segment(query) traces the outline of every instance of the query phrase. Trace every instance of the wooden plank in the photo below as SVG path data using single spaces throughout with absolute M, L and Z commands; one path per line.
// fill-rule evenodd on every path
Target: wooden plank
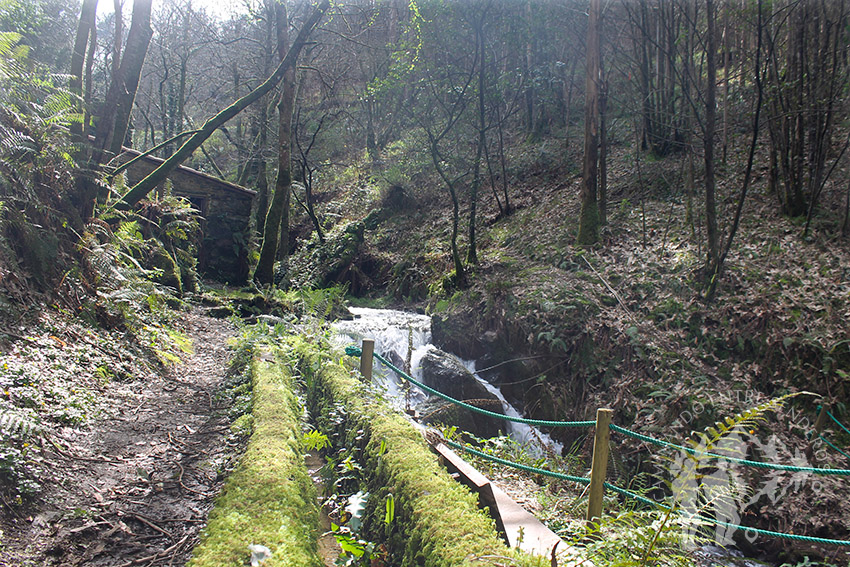
M 460 475 L 459 481 L 478 492 L 482 506 L 489 507 L 499 530 L 503 535 L 509 546 L 521 549 L 527 553 L 548 558 L 552 561 L 552 565 L 592 567 L 592 563 L 583 557 L 577 549 L 568 545 L 557 535 L 531 514 L 514 501 L 503 491 L 443 443 L 437 442 L 432 445 L 441 458 L 443 464 Z
M 442 464 L 459 475 L 457 480 L 479 494 L 479 501 L 481 506 L 489 509 L 490 514 L 497 524 L 497 528 L 501 534 L 506 534 L 492 484 L 486 477 L 470 465 L 443 443 L 437 443 L 436 445 L 432 445 L 440 457 Z

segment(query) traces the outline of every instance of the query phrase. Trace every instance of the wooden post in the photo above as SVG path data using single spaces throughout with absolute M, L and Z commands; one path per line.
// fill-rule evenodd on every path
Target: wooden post
M 363 339 L 362 342 L 360 364 L 360 372 L 366 382 L 371 382 L 372 378 L 374 345 L 375 341 L 372 339 Z
M 612 420 L 613 410 L 601 408 L 597 410 L 595 435 L 591 471 L 591 479 L 589 487 L 589 499 L 586 520 L 589 526 L 601 519 L 604 489 L 608 460 L 608 449 L 610 434 L 609 426 Z
M 822 431 L 826 423 L 827 419 L 827 414 L 828 410 L 826 405 L 822 405 L 814 426 L 814 435 L 819 435 Z

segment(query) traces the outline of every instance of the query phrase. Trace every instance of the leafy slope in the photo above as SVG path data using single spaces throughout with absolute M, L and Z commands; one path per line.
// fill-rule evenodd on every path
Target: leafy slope
M 836 236 L 837 207 L 822 211 L 813 237 L 802 239 L 800 222 L 780 216 L 762 177 L 751 192 L 716 300 L 706 305 L 698 296 L 701 261 L 705 249 L 699 224 L 699 200 L 693 200 L 695 223 L 688 222 L 687 201 L 680 179 L 681 163 L 676 158 L 643 164 L 639 179 L 625 149 L 618 148 L 612 161 L 610 219 L 601 244 L 588 250 L 574 247 L 578 207 L 578 177 L 548 165 L 534 164 L 512 188 L 517 211 L 509 217 L 496 218 L 494 204 L 483 198 L 478 265 L 468 290 L 447 289 L 444 284 L 451 268 L 448 247 L 450 208 L 425 175 L 406 191 L 415 204 L 385 212 L 385 218 L 367 230 L 361 257 L 385 270 L 370 275 L 401 303 L 426 306 L 437 318 L 437 339 L 456 352 L 480 361 L 479 368 L 526 357 L 527 361 L 508 363 L 488 377 L 506 384 L 507 394 L 537 417 L 591 418 L 597 407 L 615 407 L 617 423 L 676 442 L 722 418 L 792 391 L 809 391 L 818 395 L 797 397 L 749 440 L 753 458 L 789 462 L 804 455 L 818 404 L 827 403 L 844 422 L 848 422 L 846 383 L 850 368 L 847 322 L 850 318 L 850 258 L 845 241 Z M 826 483 L 796 483 L 748 506 L 752 525 L 845 539 L 850 533 L 850 508 L 839 496 L 847 481 L 840 479 Z M 618 456 L 631 472 L 656 470 L 657 465 L 638 443 L 619 439 Z M 722 218 L 729 219 L 738 189 L 732 163 L 720 190 Z M 817 451 L 817 466 L 845 467 L 849 464 L 835 451 Z M 842 448 L 850 441 L 837 427 L 828 426 L 825 434 Z M 777 549 L 785 543 L 758 541 L 758 546 Z M 771 481 L 752 477 L 751 486 Z

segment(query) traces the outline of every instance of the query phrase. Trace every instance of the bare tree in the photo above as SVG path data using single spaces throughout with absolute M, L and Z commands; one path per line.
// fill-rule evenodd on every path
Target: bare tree
M 601 52 L 599 34 L 600 0 L 591 0 L 590 5 L 586 46 L 586 89 L 584 163 L 581 190 L 581 208 L 577 241 L 581 245 L 590 245 L 597 242 L 600 219 L 597 198 L 598 167 L 599 123 L 600 87 L 601 71 Z
M 123 207 L 131 207 L 137 203 L 167 177 L 169 173 L 181 163 L 219 128 L 274 88 L 280 81 L 287 70 L 294 66 L 298 54 L 306 43 L 312 30 L 330 5 L 329 0 L 323 0 L 315 8 L 297 35 L 286 55 L 272 74 L 260 85 L 206 121 L 201 128 L 186 141 L 179 149 L 154 171 L 135 185 L 121 200 L 116 206 Z

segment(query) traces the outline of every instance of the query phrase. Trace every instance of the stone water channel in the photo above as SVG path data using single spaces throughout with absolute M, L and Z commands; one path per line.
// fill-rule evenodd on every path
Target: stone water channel
M 352 319 L 339 321 L 334 325 L 338 346 L 360 345 L 363 338 L 372 338 L 375 342 L 375 352 L 383 356 L 418 380 L 423 381 L 423 360 L 428 367 L 427 358 L 439 353 L 440 358 L 447 356 L 463 366 L 486 391 L 499 401 L 503 413 L 510 416 L 522 417 L 521 413 L 507 401 L 498 388 L 479 376 L 475 371 L 475 362 L 463 360 L 441 351 L 431 343 L 431 316 L 396 310 L 351 307 Z M 373 370 L 373 383 L 386 394 L 386 399 L 398 409 L 409 414 L 429 412 L 433 409 L 433 402 L 426 393 L 414 386 L 410 386 L 393 371 L 376 359 Z M 701 567 L 763 567 L 767 564 L 757 560 L 744 557 L 737 551 L 706 544 L 694 552 L 694 563 Z M 514 440 L 524 445 L 529 452 L 540 454 L 543 450 L 561 452 L 563 446 L 533 426 L 505 421 L 506 433 Z

